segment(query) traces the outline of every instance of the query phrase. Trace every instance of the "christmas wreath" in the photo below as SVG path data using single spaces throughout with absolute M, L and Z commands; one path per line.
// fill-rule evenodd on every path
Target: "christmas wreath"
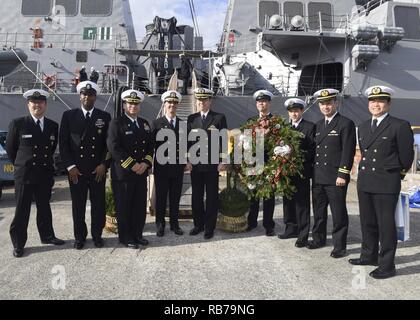
M 273 196 L 284 196 L 290 199 L 296 191 L 292 181 L 292 176 L 302 176 L 303 164 L 304 155 L 299 146 L 303 134 L 295 130 L 281 117 L 277 116 L 258 118 L 249 120 L 246 124 L 241 127 L 242 135 L 238 138 L 243 149 L 243 154 L 247 153 L 255 156 L 257 151 L 258 136 L 262 138 L 264 142 L 264 166 L 258 168 L 254 165 L 246 161 L 244 156 L 241 165 L 236 165 L 235 168 L 240 176 L 244 191 L 247 193 L 248 197 L 263 198 L 267 199 Z M 252 138 L 248 133 L 252 133 Z

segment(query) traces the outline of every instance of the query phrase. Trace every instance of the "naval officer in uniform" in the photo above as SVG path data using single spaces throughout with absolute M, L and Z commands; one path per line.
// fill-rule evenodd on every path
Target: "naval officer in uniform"
M 297 98 L 287 99 L 284 105 L 287 109 L 292 129 L 302 133 L 302 137 L 300 143 L 300 148 L 304 153 L 304 161 L 303 178 L 296 176 L 292 178 L 293 185 L 297 188 L 297 192 L 293 196 L 291 200 L 283 196 L 283 202 L 284 222 L 286 227 L 284 233 L 279 235 L 279 239 L 297 238 L 295 246 L 301 248 L 307 246 L 310 226 L 310 181 L 312 176 L 313 166 L 313 162 L 315 154 L 315 124 L 303 119 L 303 114 L 306 103 L 302 100 Z
M 91 204 L 91 234 L 95 246 L 99 248 L 105 246 L 102 237 L 102 232 L 105 225 L 105 186 L 106 174 L 110 161 L 110 157 L 107 151 L 106 140 L 108 128 L 111 117 L 109 113 L 95 108 L 96 95 L 99 91 L 98 84 L 88 81 L 79 83 L 76 90 L 80 95 L 81 107 L 64 112 L 61 122 L 60 131 L 60 155 L 67 168 L 71 194 L 75 241 L 74 246 L 77 250 L 83 249 L 88 234 L 85 218 L 87 196 L 89 192 Z
M 334 89 L 324 89 L 315 93 L 321 112 L 325 118 L 316 123 L 316 130 L 315 143 L 316 143 L 312 193 L 314 217 L 314 224 L 312 232 L 312 236 L 313 240 L 309 242 L 307 247 L 310 249 L 316 249 L 325 246 L 327 234 L 327 207 L 330 206 L 333 222 L 332 241 L 333 239 L 333 249 L 331 253 L 331 257 L 338 258 L 345 256 L 346 252 L 347 238 L 349 221 L 346 203 L 346 197 L 351 170 L 354 159 L 356 140 L 355 124 L 351 120 L 338 113 L 337 109 L 338 105 L 337 96 L 339 92 Z
M 220 130 L 227 129 L 227 123 L 225 115 L 211 110 L 211 100 L 214 94 L 211 90 L 204 88 L 197 88 L 194 92 L 196 100 L 196 107 L 200 111 L 189 116 L 187 121 L 188 133 L 198 133 L 201 129 L 207 133 L 206 142 L 208 149 L 208 156 L 207 161 L 195 163 L 187 163 L 187 170 L 191 170 L 192 198 L 192 205 L 194 228 L 190 231 L 190 235 L 194 236 L 204 231 L 204 239 L 212 239 L 217 220 L 219 196 L 219 172 L 226 170 L 226 164 L 223 163 L 227 155 L 227 149 L 223 151 L 221 140 L 213 138 L 212 131 L 220 132 Z M 188 143 L 190 147 L 197 142 L 199 136 L 196 141 Z M 212 163 L 212 158 L 219 159 L 217 163 Z M 216 150 L 211 146 L 216 146 L 218 142 L 220 147 Z M 204 192 L 206 192 L 206 204 L 204 207 Z M 227 131 L 226 133 L 226 143 L 227 141 Z M 200 150 L 197 154 L 199 157 L 198 153 L 204 150 Z M 191 156 L 191 147 L 190 150 L 190 158 Z
M 10 234 L 14 249 L 12 254 L 16 257 L 22 257 L 27 239 L 27 229 L 29 221 L 32 200 L 34 199 L 37 207 L 37 225 L 42 244 L 64 245 L 64 241 L 55 237 L 52 222 L 52 214 L 49 202 L 54 181 L 53 179 L 54 169 L 53 157 L 58 141 L 58 124 L 44 116 L 47 108 L 47 102 L 48 92 L 36 89 L 25 92 L 23 96 L 27 99 L 27 103 L 30 115 L 13 120 L 10 124 L 6 142 L 6 150 L 10 159 L 14 166 L 16 210 L 14 218 L 10 227 Z
M 273 97 L 272 93 L 266 90 L 259 90 L 254 93 L 253 97 L 256 102 L 256 107 L 259 113 L 258 118 L 270 118 L 273 116 L 270 110 L 271 108 L 271 101 Z M 274 194 L 269 198 L 263 200 L 263 227 L 265 228 L 267 236 L 274 236 L 275 234 L 274 227 L 275 229 L 275 223 L 273 219 L 274 212 L 275 206 L 275 196 Z M 248 224 L 247 231 L 250 231 L 256 228 L 258 224 L 258 217 L 259 211 L 260 199 L 256 198 L 252 198 L 250 204 L 250 209 L 248 217 Z M 268 153 L 265 149 L 264 154 L 264 162 L 268 161 Z M 248 120 L 255 119 L 256 118 L 252 118 Z
M 170 90 L 166 92 L 162 95 L 161 99 L 164 104 L 164 116 L 154 121 L 153 125 L 154 129 L 155 149 L 155 157 L 153 169 L 155 179 L 156 195 L 156 215 L 157 237 L 163 237 L 165 228 L 165 218 L 167 199 L 169 193 L 169 207 L 170 229 L 177 235 L 182 235 L 183 231 L 179 226 L 179 207 L 182 189 L 185 164 L 180 163 L 179 152 L 179 134 L 182 120 L 176 115 L 178 105 L 182 100 L 182 96 L 178 92 Z M 169 139 L 157 141 L 156 137 L 162 130 L 170 130 L 174 132 L 175 141 L 166 141 Z M 170 143 L 164 154 L 160 154 L 158 150 L 165 143 Z M 176 154 L 175 158 L 171 158 L 172 154 Z
M 111 170 L 111 174 L 112 188 L 116 205 L 119 239 L 120 243 L 132 249 L 138 249 L 140 245 L 144 246 L 148 245 L 148 240 L 142 236 L 146 218 L 147 194 L 147 178 L 149 169 L 152 167 L 154 142 L 153 141 L 153 133 L 149 125 L 148 121 L 138 116 L 140 112 L 140 104 L 145 98 L 141 92 L 136 90 L 126 90 L 121 95 L 123 102 L 124 114 L 121 116 L 112 120 L 109 129 L 107 144 L 112 157 Z
M 401 181 L 410 168 L 414 158 L 413 143 L 413 134 L 409 122 L 392 117 L 389 113 L 391 105 L 392 89 L 384 86 L 374 86 L 365 91 L 368 98 L 368 108 L 373 117 L 360 125 L 358 133 L 359 144 L 362 157 L 359 167 L 359 171 L 357 185 L 362 233 L 362 249 L 360 258 L 348 260 L 352 265 L 378 265 L 378 268 L 371 272 L 370 276 L 377 279 L 383 279 L 391 277 L 396 274 L 394 259 L 397 247 L 397 234 L 395 220 L 395 212 L 401 187 Z

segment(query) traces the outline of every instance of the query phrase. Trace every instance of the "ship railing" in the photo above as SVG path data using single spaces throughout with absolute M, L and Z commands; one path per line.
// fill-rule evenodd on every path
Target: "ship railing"
M 290 73 L 291 74 L 286 73 L 279 75 L 272 75 L 269 80 L 272 87 L 276 89 L 281 96 L 310 96 L 317 91 L 326 88 L 343 88 L 343 79 L 335 76 L 322 76 L 313 75 L 303 76 Z M 225 80 L 223 83 L 223 90 L 227 95 L 232 87 L 228 86 L 234 84 L 236 89 L 238 84 L 244 77 L 237 79 L 236 83 Z M 242 96 L 245 91 L 246 81 L 242 85 Z M 264 89 L 270 89 L 268 86 Z
M 25 77 L 20 76 L 18 79 L 10 79 L 6 77 L 2 77 L 0 80 L 0 91 L 4 93 L 23 93 L 28 90 L 36 88 L 41 88 L 45 90 L 49 89 L 57 93 L 75 93 L 77 92 L 76 88 L 78 83 L 76 76 L 72 76 L 67 73 L 58 73 L 54 75 L 54 82 L 48 83 L 48 87 L 47 87 L 34 77 L 29 76 Z M 115 92 L 116 88 L 115 79 L 114 75 L 102 73 L 97 83 L 101 90 L 101 93 L 110 93 Z M 128 84 L 125 78 L 118 78 L 118 86 L 128 86 Z M 42 79 L 42 74 L 37 75 Z
M 60 33 L 49 34 L 44 32 L 41 37 L 35 37 L 34 33 L 7 33 L 0 33 L 0 44 L 3 48 L 7 48 L 11 47 L 16 48 L 23 48 L 28 47 L 32 49 L 45 48 L 60 48 L 64 50 L 68 48 L 88 48 L 92 50 L 96 49 L 98 45 L 106 45 L 110 44 L 114 47 L 119 48 L 128 48 L 129 46 L 128 36 L 125 34 L 118 34 L 110 36 L 106 38 L 95 34 L 91 35 Z
M 270 26 L 270 17 L 265 15 L 265 24 L 263 29 L 268 30 L 293 31 L 303 31 L 307 32 L 312 31 L 319 32 L 330 31 L 334 31 L 346 28 L 349 20 L 349 15 L 331 15 L 323 12 L 319 12 L 313 15 L 301 16 L 302 20 L 292 21 L 295 16 L 289 15 L 280 15 L 280 25 L 276 26 Z
M 357 16 L 365 16 L 369 14 L 370 12 L 371 11 L 376 8 L 387 2 L 389 2 L 389 0 L 374 0 L 370 1 L 361 7 L 363 7 L 363 10 L 359 11 L 357 14 Z
M 346 33 L 350 32 L 350 15 L 330 15 L 319 12 L 317 15 L 303 16 L 301 26 L 296 27 L 292 25 L 293 16 L 281 15 L 281 22 L 279 26 L 275 27 L 270 27 L 269 23 L 270 17 L 266 15 L 265 24 L 261 29 L 257 28 L 254 30 L 281 32 L 285 31 L 308 32 L 313 32 L 322 33 L 327 31 L 339 33 Z M 233 33 L 233 37 L 225 41 L 225 46 L 218 49 L 227 54 L 235 54 L 255 51 L 257 46 L 257 35 L 252 33 L 244 33 L 240 34 L 239 32 L 231 31 Z

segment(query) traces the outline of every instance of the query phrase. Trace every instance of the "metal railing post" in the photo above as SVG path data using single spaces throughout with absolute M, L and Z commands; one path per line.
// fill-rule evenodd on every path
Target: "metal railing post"
M 66 48 L 67 34 L 64 34 L 63 46 L 62 49 L 65 49 Z
M 321 34 L 323 32 L 322 21 L 322 13 L 320 12 L 318 12 L 319 16 L 319 20 L 320 32 Z

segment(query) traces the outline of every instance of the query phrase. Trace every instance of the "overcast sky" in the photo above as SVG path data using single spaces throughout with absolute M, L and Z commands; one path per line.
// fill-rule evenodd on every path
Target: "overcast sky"
M 145 25 L 153 22 L 154 17 L 158 16 L 162 18 L 170 18 L 174 16 L 178 19 L 178 25 L 184 24 L 193 26 L 188 0 L 129 0 L 130 2 L 137 39 L 140 40 L 145 36 Z M 194 0 L 200 33 L 204 38 L 204 45 L 206 49 L 210 48 L 215 49 L 216 45 L 219 41 L 222 32 L 228 0 Z

